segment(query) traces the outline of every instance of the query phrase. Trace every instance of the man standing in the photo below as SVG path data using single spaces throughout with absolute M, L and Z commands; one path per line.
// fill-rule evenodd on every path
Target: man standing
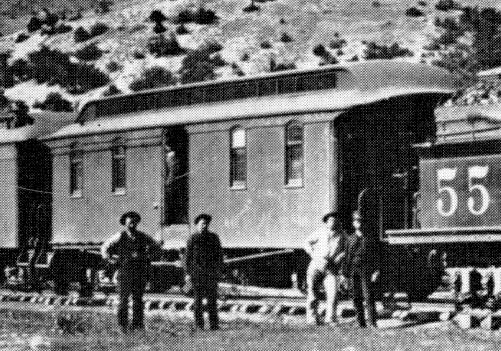
M 123 214 L 120 219 L 120 223 L 125 228 L 107 240 L 101 247 L 101 253 L 104 260 L 111 260 L 111 255 L 118 255 L 118 277 L 119 303 L 117 316 L 119 325 L 125 334 L 128 330 L 128 305 L 129 297 L 132 296 L 133 306 L 131 329 L 144 329 L 144 324 L 143 297 L 146 284 L 148 277 L 149 261 L 149 253 L 155 248 L 160 249 L 160 244 L 144 233 L 136 229 L 141 219 L 140 215 L 135 212 L 131 211 Z
M 187 240 L 186 255 L 186 268 L 187 274 L 186 279 L 192 283 L 194 296 L 194 313 L 196 328 L 204 329 L 203 303 L 203 299 L 207 298 L 207 308 L 209 315 L 210 329 L 214 330 L 218 329 L 217 292 L 217 286 L 220 274 L 223 268 L 223 257 L 221 244 L 218 235 L 209 231 L 209 225 L 212 219 L 210 215 L 206 214 L 200 214 L 195 218 L 194 223 L 196 227 L 196 232 Z
M 374 298 L 371 287 L 371 281 L 377 278 L 378 272 L 371 257 L 375 254 L 368 244 L 368 240 L 365 238 L 361 229 L 361 217 L 359 211 L 354 211 L 352 216 L 354 232 L 348 236 L 345 243 L 345 250 L 346 256 L 342 266 L 342 271 L 343 277 L 348 278 L 352 289 L 354 306 L 357 312 L 357 316 L 360 327 L 365 328 L 366 324 L 364 305 L 364 299 L 367 306 L 367 316 L 370 324 L 375 327 L 377 326 L 376 317 L 377 319 Z
M 329 212 L 322 218 L 325 225 L 323 230 L 315 232 L 308 237 L 306 241 L 305 250 L 312 258 L 307 271 L 307 324 L 320 324 L 317 312 L 319 299 L 319 292 L 321 284 L 323 283 L 326 296 L 326 309 L 325 322 L 331 324 L 336 323 L 336 318 L 338 279 L 337 279 L 344 254 L 343 250 L 344 234 L 341 229 L 340 221 L 337 212 Z

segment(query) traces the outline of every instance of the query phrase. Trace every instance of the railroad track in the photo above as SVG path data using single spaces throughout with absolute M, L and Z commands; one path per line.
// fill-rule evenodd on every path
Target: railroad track
M 380 327 L 388 326 L 394 327 L 452 320 L 461 328 L 470 328 L 481 327 L 492 330 L 501 328 L 501 313 L 483 309 L 471 309 L 463 305 L 459 312 L 455 303 L 440 301 L 417 302 L 409 303 L 402 298 L 396 300 L 394 306 L 388 307 L 378 301 L 377 306 Z M 223 295 L 217 304 L 223 320 L 243 319 L 256 322 L 277 321 L 289 323 L 304 323 L 306 311 L 305 306 L 305 298 L 301 293 L 292 291 L 280 294 L 253 296 L 246 294 L 240 296 Z M 6 307 L 11 306 L 42 310 L 67 309 L 71 311 L 93 310 L 109 313 L 113 313 L 118 302 L 118 294 L 95 293 L 92 298 L 81 297 L 76 294 L 62 296 L 49 292 L 24 292 L 0 289 L 0 306 Z M 177 293 L 166 293 L 160 294 L 148 293 L 144 296 L 146 315 L 169 315 L 186 318 L 192 318 L 193 301 L 191 297 Z M 349 321 L 355 317 L 355 312 L 351 301 L 341 301 L 338 307 L 338 316 L 340 320 Z M 321 303 L 320 309 L 321 313 L 325 307 Z

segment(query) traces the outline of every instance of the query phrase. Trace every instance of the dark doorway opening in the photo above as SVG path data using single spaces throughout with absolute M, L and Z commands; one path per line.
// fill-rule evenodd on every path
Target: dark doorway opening
M 437 97 L 408 96 L 388 100 L 375 104 L 367 105 L 352 109 L 336 119 L 334 125 L 338 142 L 338 207 L 348 230 L 351 223 L 351 213 L 357 209 L 365 211 L 366 229 L 381 238 L 385 229 L 400 229 L 412 227 L 416 195 L 419 188 L 418 159 L 414 144 L 428 141 L 434 134 L 434 122 L 433 111 Z
M 183 224 L 188 224 L 188 180 L 189 176 L 188 155 L 188 135 L 184 127 L 168 127 L 164 132 L 163 143 L 164 177 L 164 225 Z

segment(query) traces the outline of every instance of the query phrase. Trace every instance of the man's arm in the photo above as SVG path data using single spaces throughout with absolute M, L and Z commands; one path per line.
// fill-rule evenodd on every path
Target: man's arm
M 305 241 L 304 248 L 304 249 L 309 256 L 312 256 L 313 252 L 313 244 L 317 242 L 318 240 L 316 233 L 313 233 L 309 235 Z
M 110 249 L 116 245 L 117 245 L 119 241 L 121 236 L 121 235 L 120 231 L 112 236 L 102 244 L 101 249 L 101 255 L 104 260 L 108 260 L 111 258 Z

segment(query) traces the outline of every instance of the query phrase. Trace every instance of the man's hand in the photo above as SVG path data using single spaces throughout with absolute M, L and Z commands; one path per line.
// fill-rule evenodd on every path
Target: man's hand
M 340 263 L 340 262 L 343 258 L 345 256 L 345 252 L 343 252 L 339 253 L 335 258 L 334 261 L 336 264 Z
M 372 283 L 376 282 L 379 277 L 380 273 L 380 271 L 378 270 L 374 272 L 371 277 L 371 281 Z

